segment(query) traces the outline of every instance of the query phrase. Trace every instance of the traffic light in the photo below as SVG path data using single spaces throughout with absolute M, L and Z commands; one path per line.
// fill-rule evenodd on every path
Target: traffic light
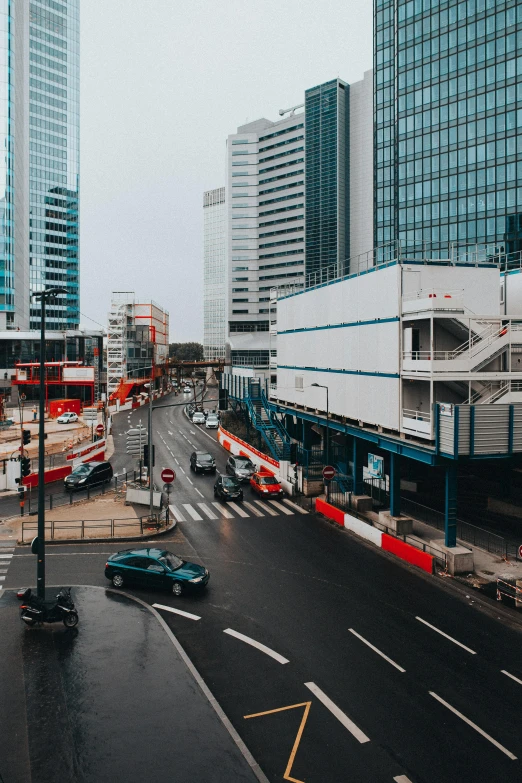
M 31 434 L 29 430 L 23 428 L 22 433 L 22 439 L 23 445 L 26 445 L 30 443 L 31 439 Z
M 146 428 L 140 426 L 131 429 L 127 432 L 126 445 L 126 452 L 141 458 L 144 446 L 148 436 Z
M 147 468 L 149 464 L 149 453 L 148 444 L 145 444 L 144 447 L 143 451 L 144 457 L 144 463 Z M 155 465 L 155 447 L 153 444 L 152 449 L 152 467 L 156 466 Z
M 23 477 L 28 476 L 31 472 L 31 462 L 29 458 L 27 457 L 22 456 L 21 459 L 21 473 Z
M 227 411 L 228 407 L 228 402 L 229 394 L 228 389 L 220 388 L 219 391 L 219 410 Z

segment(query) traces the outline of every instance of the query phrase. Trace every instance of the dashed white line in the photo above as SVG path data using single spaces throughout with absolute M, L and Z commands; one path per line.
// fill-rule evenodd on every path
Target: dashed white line
M 352 628 L 348 630 L 361 641 L 380 656 L 397 669 L 401 672 L 405 674 L 405 669 L 403 668 L 386 655 L 357 632 Z
M 475 655 L 477 653 L 457 640 L 418 616 L 414 619 L 416 619 L 452 642 L 465 650 L 471 654 Z
M 455 708 L 435 693 L 429 690 L 430 695 L 474 729 L 512 760 L 516 760 L 518 758 L 473 722 L 461 713 Z
M 249 637 L 231 629 L 225 629 L 224 633 L 232 636 L 258 649 L 271 657 L 280 663 L 283 664 L 289 663 L 289 660 L 263 644 Z
M 369 737 L 366 736 L 362 730 L 357 727 L 355 723 L 348 718 L 344 712 L 332 702 L 320 688 L 314 682 L 309 682 L 304 684 L 323 704 L 339 721 L 361 744 L 363 744 L 370 741 Z
M 204 497 L 204 496 L 202 492 L 197 488 L 195 486 L 195 490 L 203 499 Z
M 404 775 L 400 775 L 393 778 L 393 779 L 395 783 L 412 783 L 410 779 L 406 776 Z
M 186 475 L 186 473 L 184 469 L 180 466 L 180 469 L 182 473 Z M 179 466 L 179 463 L 178 464 Z
M 179 467 L 180 464 L 179 461 L 175 458 L 174 457 L 176 463 Z
M 193 482 L 187 475 L 186 477 L 187 481 L 193 486 Z
M 180 615 L 186 618 L 196 621 L 201 619 L 201 617 L 191 613 L 168 606 L 160 604 L 154 603 L 152 606 L 155 608 L 159 609 Z
M 505 670 L 501 670 L 501 673 L 505 674 L 507 676 L 518 683 L 518 684 L 522 685 L 522 680 L 510 673 Z
M 193 519 L 197 521 L 202 521 L 203 519 L 195 509 L 189 504 L 182 504 L 184 507 L 188 512 Z

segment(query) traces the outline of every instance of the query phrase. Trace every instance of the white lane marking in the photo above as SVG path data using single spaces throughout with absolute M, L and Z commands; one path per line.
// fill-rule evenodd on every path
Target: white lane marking
M 258 649 L 273 658 L 280 663 L 283 664 L 289 663 L 289 660 L 285 658 L 270 648 L 259 642 L 247 636 L 233 630 L 229 628 L 224 630 L 225 633 L 234 637 Z
M 436 627 L 421 618 L 416 615 L 416 619 L 441 635 L 454 643 L 467 651 L 471 654 L 476 654 L 476 652 L 466 646 Z
M 485 738 L 512 760 L 516 760 L 518 758 L 473 722 L 435 693 L 429 690 L 430 695 L 451 711 Z
M 12 558 L 13 556 L 12 554 L 8 554 L 4 555 L 5 554 L 0 554 L 0 559 L 7 560 Z
M 193 507 L 189 504 L 183 504 L 184 507 L 188 512 L 193 519 L 197 521 L 202 521 L 203 519 Z
M 403 668 L 386 655 L 357 632 L 352 628 L 349 629 L 349 631 L 361 641 L 365 644 L 389 663 L 401 672 L 405 674 L 405 669 Z
M 175 519 L 179 522 L 186 522 L 186 518 L 184 516 L 175 505 L 170 505 L 169 507 L 171 512 Z
M 264 517 L 264 516 L 263 512 L 262 512 L 252 504 L 248 502 L 244 501 L 243 504 L 245 506 L 250 510 L 257 516 L 260 517 Z
M 168 434 L 169 436 L 173 436 L 173 433 L 170 431 L 168 431 Z
M 254 500 L 254 503 L 259 506 L 266 512 L 270 515 L 273 516 L 278 516 L 278 513 L 271 508 L 265 504 L 258 500 Z
M 174 457 L 176 463 L 179 467 L 180 464 L 179 461 L 175 458 Z
M 159 609 L 180 615 L 186 618 L 191 619 L 196 621 L 201 619 L 201 617 L 191 613 L 165 605 L 154 603 L 152 606 L 155 608 Z
M 249 514 L 246 512 L 238 505 L 234 502 L 230 502 L 228 503 L 229 507 L 233 508 L 236 513 L 241 517 L 249 517 Z
M 393 779 L 395 783 L 412 783 L 410 779 L 406 776 L 404 775 L 400 775 L 393 778 Z
M 187 481 L 193 486 L 193 483 L 191 479 L 187 476 L 186 477 Z
M 308 514 L 309 512 L 295 503 L 284 497 L 283 502 L 292 508 L 300 513 L 304 514 Z
M 190 431 L 191 436 L 192 435 L 194 435 L 197 433 L 194 431 Z
M 522 685 L 522 680 L 513 675 L 505 670 L 501 670 L 501 672 L 518 683 L 518 684 Z
M 6 577 L 4 576 L 0 576 L 0 581 L 4 581 Z
M 204 497 L 204 496 L 202 492 L 197 488 L 195 488 L 195 490 L 203 499 Z
M 218 518 L 216 514 L 204 503 L 197 503 L 198 507 L 206 514 L 209 519 L 213 519 L 214 520 Z
M 234 515 L 228 511 L 228 509 L 223 505 L 219 503 L 214 501 L 212 504 L 225 518 L 234 518 Z
M 184 469 L 180 466 L 180 469 L 182 473 L 186 475 L 186 473 Z
M 363 731 L 356 726 L 340 709 L 335 703 L 331 701 L 321 689 L 314 682 L 309 682 L 304 684 L 341 723 L 361 744 L 363 744 L 370 741 L 369 737 L 366 736 Z
M 269 500 L 269 503 L 273 506 L 277 508 L 281 511 L 286 515 L 293 515 L 293 511 L 291 511 L 277 501 L 273 500 Z

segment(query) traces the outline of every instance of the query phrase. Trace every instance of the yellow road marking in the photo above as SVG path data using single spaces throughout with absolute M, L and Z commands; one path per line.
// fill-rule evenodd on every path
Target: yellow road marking
M 301 703 L 262 712 L 244 716 L 244 719 L 254 718 L 302 707 L 305 707 L 302 718 L 286 768 L 283 779 L 291 782 L 292 783 L 303 783 L 305 782 L 291 777 L 290 774 L 295 758 L 301 739 L 311 706 L 311 701 Z

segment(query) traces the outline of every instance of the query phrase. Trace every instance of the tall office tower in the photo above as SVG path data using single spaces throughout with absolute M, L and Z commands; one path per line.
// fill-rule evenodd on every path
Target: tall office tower
M 0 195 L 2 246 L 0 253 L 0 329 L 37 328 L 40 322 L 39 303 L 31 302 L 30 293 L 51 285 L 65 287 L 68 294 L 47 308 L 48 328 L 58 330 L 74 328 L 79 324 L 78 241 L 79 165 L 79 0 L 0 0 L 0 82 L 2 89 L 0 100 L 1 136 L 0 140 L 5 152 L 0 168 L 2 185 Z
M 304 283 L 304 210 L 305 178 L 304 174 L 305 140 L 304 114 L 292 112 L 277 122 L 261 119 L 238 128 L 237 133 L 229 135 L 227 145 L 227 243 L 228 301 L 227 352 L 234 368 L 245 368 L 245 372 L 265 377 L 269 371 L 271 344 L 269 330 L 270 288 L 291 284 L 302 287 Z
M 375 240 L 378 245 L 399 239 L 409 251 L 427 242 L 427 251 L 437 256 L 437 249 L 447 249 L 449 242 L 458 247 L 475 243 L 487 243 L 493 252 L 504 244 L 507 230 L 522 211 L 522 188 L 518 187 L 522 176 L 522 64 L 519 56 L 522 43 L 522 5 L 514 0 L 374 0 L 375 139 Z
M 349 256 L 349 108 L 349 85 L 339 79 L 335 79 L 305 91 L 306 157 L 306 273 L 312 273 L 327 267 L 335 268 L 338 275 L 344 274 L 346 262 Z
M 305 156 L 306 184 L 306 273 L 319 273 L 309 278 L 310 282 L 355 271 L 359 264 L 358 256 L 373 248 L 373 84 L 372 71 L 367 71 L 362 80 L 349 85 L 340 79 L 335 79 L 305 91 L 306 152 Z
M 225 352 L 227 313 L 226 309 L 227 291 L 226 262 L 226 221 L 225 188 L 222 187 L 204 192 L 203 204 L 204 220 L 204 334 L 203 343 L 205 359 L 212 360 L 224 358 Z

